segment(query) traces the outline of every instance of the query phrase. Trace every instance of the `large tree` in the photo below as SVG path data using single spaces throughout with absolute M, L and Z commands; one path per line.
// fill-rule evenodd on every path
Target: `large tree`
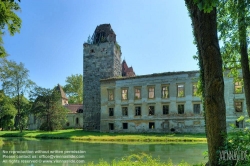
M 13 36 L 16 32 L 20 32 L 21 24 L 21 20 L 16 14 L 17 11 L 20 11 L 20 7 L 19 7 L 18 3 L 13 0 L 1 0 L 0 3 L 0 58 L 5 57 L 7 54 L 3 46 L 3 36 L 5 32 L 6 27 L 7 27 L 10 34 L 11 35 Z
M 224 84 L 222 68 L 222 58 L 220 53 L 220 49 L 218 40 L 217 33 L 216 5 L 213 1 L 205 0 L 204 2 L 201 0 L 185 0 L 186 5 L 188 9 L 192 22 L 193 32 L 197 47 L 201 78 L 203 95 L 205 116 L 206 128 L 207 139 L 208 145 L 209 165 L 213 166 L 218 165 L 219 159 L 218 153 L 216 153 L 224 144 L 226 136 L 226 112 L 224 96 Z
M 42 122 L 40 128 L 41 130 L 50 131 L 61 129 L 66 122 L 66 116 L 67 112 L 66 108 L 62 106 L 60 101 L 61 97 L 59 91 L 55 89 L 57 88 L 52 89 L 48 89 L 39 87 L 36 87 L 35 90 L 31 96 L 30 100 L 33 101 L 31 112 L 34 116 L 35 116 Z
M 12 100 L 8 96 L 7 97 L 1 89 L 0 92 L 0 127 L 2 130 L 7 129 L 12 129 L 14 125 L 14 116 L 16 115 L 17 111 L 14 105 L 13 104 Z
M 20 108 L 19 109 L 19 116 L 18 123 L 20 124 L 18 124 L 20 131 L 21 131 L 27 127 L 27 124 L 29 112 L 31 106 L 29 101 L 23 94 L 23 92 L 19 97 L 18 99 L 18 96 L 16 96 L 12 98 L 12 102 L 16 109 Z
M 82 104 L 83 102 L 83 76 L 80 74 L 75 74 L 77 75 L 72 75 L 67 77 L 66 80 L 66 86 L 65 84 L 64 89 L 65 93 L 69 96 L 69 103 L 72 104 Z
M 219 5 L 218 20 L 218 29 L 220 33 L 220 38 L 223 42 L 222 52 L 224 61 L 224 65 L 225 69 L 230 69 L 234 73 L 233 75 L 237 77 L 237 71 L 240 67 L 242 69 L 242 73 L 244 85 L 245 95 L 248 115 L 250 116 L 250 78 L 249 57 L 248 52 L 249 30 L 248 28 L 250 23 L 250 0 L 228 0 L 226 1 L 221 1 Z
M 22 109 L 22 101 L 23 95 L 35 84 L 29 78 L 28 72 L 30 71 L 25 68 L 23 63 L 17 64 L 16 62 L 12 61 L 8 61 L 8 60 L 4 58 L 0 60 L 0 81 L 2 81 L 2 87 L 4 91 L 5 94 L 16 98 L 15 106 L 17 110 L 17 114 L 15 117 L 15 127 L 21 130 L 22 132 L 22 129 L 20 121 L 22 119 L 22 115 L 23 115 L 21 111 Z

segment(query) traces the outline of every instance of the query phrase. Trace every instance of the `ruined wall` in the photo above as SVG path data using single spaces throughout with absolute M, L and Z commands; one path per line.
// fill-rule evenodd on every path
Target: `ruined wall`
M 158 76 L 151 75 L 143 77 L 136 77 L 127 79 L 105 80 L 101 81 L 101 132 L 109 132 L 110 128 L 109 124 L 114 124 L 114 130 L 110 132 L 171 132 L 171 128 L 176 132 L 204 132 L 204 122 L 202 109 L 199 114 L 194 114 L 193 109 L 193 104 L 200 104 L 200 108 L 202 108 L 202 104 L 199 97 L 193 96 L 192 91 L 192 85 L 198 81 L 198 72 L 192 72 L 190 73 L 186 72 L 186 73 L 174 75 L 163 74 Z M 185 93 L 185 97 L 177 97 L 177 84 L 181 84 L 180 83 L 185 85 L 184 89 Z M 169 86 L 169 98 L 162 98 L 162 86 L 167 85 Z M 108 101 L 107 89 L 114 89 L 115 101 Z M 122 100 L 121 96 L 123 87 L 128 89 L 128 100 Z M 153 86 L 155 90 L 154 97 L 153 99 L 149 99 L 148 94 L 148 87 L 150 87 Z M 141 99 L 135 99 L 134 95 L 135 91 L 135 87 L 141 88 Z M 185 110 L 183 114 L 178 114 L 178 104 L 184 104 Z M 135 116 L 135 107 L 141 106 L 141 116 Z M 163 105 L 169 105 L 169 114 L 163 114 Z M 122 107 L 128 107 L 128 115 L 124 116 L 122 113 Z M 149 115 L 149 106 L 154 106 L 154 115 Z M 114 116 L 109 116 L 109 108 L 114 108 Z M 127 123 L 127 129 L 123 129 L 123 123 Z M 149 123 L 154 123 L 150 128 Z
M 65 125 L 64 124 L 64 128 L 82 128 L 83 124 L 83 113 L 68 113 L 67 116 L 67 121 Z
M 225 72 L 224 83 L 224 89 L 225 87 L 224 94 L 226 107 L 227 125 L 228 126 L 230 126 L 230 124 L 236 124 L 236 119 L 243 115 L 248 117 L 247 114 L 246 102 L 245 97 L 244 91 L 242 88 L 242 93 L 236 93 L 235 90 L 234 86 L 234 82 L 233 78 L 227 77 L 227 72 Z M 242 102 L 242 112 L 239 112 L 235 111 L 235 103 L 237 102 Z M 242 74 L 240 70 L 239 73 L 239 78 L 242 78 Z M 248 124 L 245 123 L 244 122 L 242 127 L 244 127 Z
M 100 79 L 108 78 L 117 76 L 121 76 L 121 51 L 117 47 L 116 43 L 112 42 L 103 42 L 105 43 L 94 44 L 90 44 L 84 43 L 84 60 L 83 64 L 84 68 L 83 74 L 84 78 L 84 110 L 83 116 L 84 118 L 84 122 L 83 126 L 84 130 L 100 130 L 100 109 L 101 109 L 100 105 L 101 101 L 100 96 Z
M 202 103 L 200 98 L 193 95 L 193 84 L 197 83 L 199 76 L 199 72 L 177 72 L 175 73 L 169 73 L 155 74 L 143 76 L 139 76 L 132 78 L 122 78 L 102 80 L 101 85 L 101 132 L 169 132 L 204 133 L 205 129 L 202 107 Z M 228 129 L 230 128 L 230 124 L 235 124 L 238 117 L 242 115 L 247 115 L 245 102 L 244 93 L 236 94 L 234 91 L 234 83 L 232 78 L 224 77 L 225 83 L 225 95 L 227 122 Z M 165 84 L 169 86 L 169 98 L 162 98 L 162 88 Z M 184 97 L 178 97 L 177 90 L 177 85 L 184 84 Z M 148 87 L 152 86 L 155 88 L 155 96 L 152 100 L 148 98 Z M 107 89 L 114 89 L 115 101 L 109 101 Z M 242 112 L 235 112 L 235 101 L 242 101 Z M 135 99 L 135 87 L 141 87 L 141 99 Z M 128 89 L 128 100 L 122 100 L 122 89 Z M 178 114 L 178 105 L 184 104 L 184 114 Z M 135 107 L 141 106 L 141 116 L 135 116 Z M 163 105 L 169 105 L 169 114 L 163 114 Z M 194 104 L 200 105 L 200 113 L 194 113 Z M 154 115 L 149 115 L 149 106 L 154 106 L 155 111 Z M 122 107 L 128 107 L 128 115 L 124 117 Z M 114 113 L 111 117 L 109 113 L 109 108 L 114 108 Z M 124 123 L 127 124 L 126 129 L 124 129 Z M 242 127 L 245 127 L 244 123 Z M 111 125 L 113 125 L 111 130 Z

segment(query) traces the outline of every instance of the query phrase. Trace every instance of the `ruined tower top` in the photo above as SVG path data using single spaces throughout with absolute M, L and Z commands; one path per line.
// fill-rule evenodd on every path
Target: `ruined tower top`
M 97 26 L 94 33 L 92 37 L 93 44 L 95 44 L 107 42 L 116 42 L 116 35 L 112 28 L 110 24 L 102 24 L 98 26 Z

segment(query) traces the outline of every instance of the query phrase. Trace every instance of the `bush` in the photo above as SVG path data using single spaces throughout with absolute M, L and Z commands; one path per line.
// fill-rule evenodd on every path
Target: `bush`
M 91 162 L 86 165 L 89 166 L 111 166 L 109 165 L 116 166 L 174 166 L 171 159 L 168 160 L 168 162 L 162 162 L 161 163 L 160 158 L 155 158 L 157 159 L 151 158 L 153 157 L 144 153 L 140 153 L 142 154 L 133 154 L 129 156 L 124 157 L 120 160 L 114 160 L 110 163 L 103 160 L 100 160 L 99 163 L 95 163 Z M 183 161 L 179 163 L 178 166 L 192 166 L 187 163 Z M 204 165 L 202 164 L 198 165 L 195 166 L 197 166 Z
M 233 124 L 231 125 L 232 129 L 232 132 L 229 133 L 226 140 L 225 144 L 218 153 L 218 156 L 220 156 L 220 165 L 230 166 L 234 166 L 236 165 L 238 166 L 249 165 L 250 159 L 250 129 L 246 127 L 247 128 L 242 129 L 236 128 L 237 127 Z M 242 116 L 236 120 L 239 122 L 244 120 L 244 117 Z M 250 121 L 249 119 L 244 122 L 249 123 L 250 123 Z

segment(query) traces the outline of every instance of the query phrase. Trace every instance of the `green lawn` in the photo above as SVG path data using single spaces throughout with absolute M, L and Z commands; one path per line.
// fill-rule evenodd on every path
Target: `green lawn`
M 205 134 L 157 134 L 153 133 L 141 134 L 133 133 L 135 134 L 127 133 L 104 133 L 88 131 L 84 131 L 81 129 L 76 130 L 74 129 L 69 129 L 67 130 L 60 130 L 51 132 L 39 131 L 23 131 L 22 133 L 19 131 L 0 131 L 0 137 L 19 137 L 40 138 L 62 139 L 68 139 L 86 141 L 104 141 L 131 142 L 195 142 L 199 142 L 206 143 L 206 138 Z

